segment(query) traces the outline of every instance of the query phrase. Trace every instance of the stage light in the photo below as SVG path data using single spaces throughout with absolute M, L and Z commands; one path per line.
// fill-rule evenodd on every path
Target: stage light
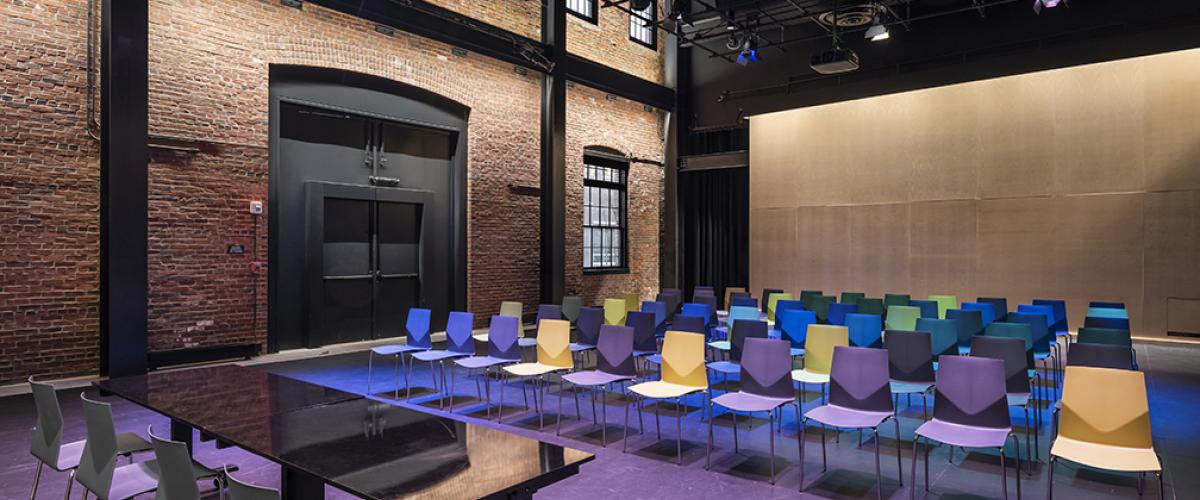
M 1060 4 L 1066 4 L 1069 6 L 1067 0 L 1034 0 L 1033 10 L 1039 14 L 1043 8 L 1052 8 L 1056 7 Z
M 890 34 L 886 26 L 880 24 L 877 20 L 865 33 L 864 37 L 874 42 L 885 40 L 889 38 Z
M 740 65 L 745 66 L 750 62 L 754 62 L 759 60 L 758 56 L 757 43 L 756 39 L 754 37 L 750 37 L 743 43 L 741 51 L 737 57 L 736 62 Z

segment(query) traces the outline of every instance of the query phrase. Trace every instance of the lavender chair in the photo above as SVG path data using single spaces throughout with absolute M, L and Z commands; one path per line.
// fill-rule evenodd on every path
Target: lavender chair
M 595 307 L 580 307 L 579 314 L 576 323 L 576 332 L 577 330 L 576 342 L 570 343 L 570 348 L 572 352 L 583 352 L 590 351 L 596 348 L 601 327 L 604 321 L 604 314 L 603 309 Z
M 793 405 L 798 421 L 800 417 L 799 406 L 793 395 L 794 390 L 790 376 L 792 361 L 787 341 L 758 337 L 744 339 L 744 345 L 738 349 L 745 363 L 739 365 L 741 385 L 739 391 L 723 394 L 712 399 L 709 404 L 709 432 L 705 468 L 709 469 L 713 443 L 713 407 L 718 405 L 730 410 L 733 416 L 734 452 L 738 453 L 737 412 L 745 412 L 751 415 L 756 412 L 767 412 L 770 420 L 767 428 L 770 439 L 771 461 L 771 484 L 775 483 L 775 457 L 774 432 L 769 431 L 775 426 L 776 412 L 782 421 L 782 413 L 778 411 L 785 405 Z M 735 328 L 734 336 L 738 336 L 739 328 Z
M 800 464 L 800 490 L 804 491 L 804 435 L 806 424 L 810 419 L 822 425 L 822 451 L 823 471 L 827 469 L 824 429 L 828 426 L 840 429 L 858 430 L 871 429 L 874 433 L 874 444 L 877 479 L 877 498 L 882 498 L 878 427 L 890 418 L 895 423 L 897 454 L 898 477 L 902 487 L 902 472 L 899 422 L 895 414 L 890 388 L 888 352 L 880 349 L 843 346 L 834 347 L 828 404 L 808 410 L 799 424 Z
M 693 302 L 700 302 L 697 298 L 704 297 L 714 297 L 714 305 L 715 303 L 715 289 L 711 286 L 696 286 L 693 290 Z
M 908 399 L 913 394 L 920 394 L 923 406 L 923 420 L 928 418 L 926 397 L 935 384 L 935 372 L 931 345 L 932 335 L 924 331 L 911 332 L 903 331 L 888 331 L 884 345 L 888 355 L 890 386 L 895 406 L 899 395 L 904 394 Z
M 626 325 L 634 329 L 634 349 L 633 354 L 635 358 L 644 358 L 658 353 L 658 340 L 655 334 L 654 315 L 651 313 L 636 311 L 632 311 L 627 314 Z
M 430 324 L 431 310 L 422 308 L 410 308 L 406 320 L 407 340 L 405 344 L 390 344 L 373 347 L 369 350 L 367 392 L 372 395 L 371 386 L 371 377 L 373 370 L 373 357 L 376 355 L 396 357 L 394 398 L 398 400 L 400 371 L 404 368 L 406 392 L 406 400 L 411 396 L 411 387 L 409 383 L 412 369 L 410 362 L 405 369 L 405 356 L 413 353 L 432 349 L 432 340 L 430 336 Z
M 683 296 L 682 291 L 676 288 L 664 288 L 655 299 L 666 303 L 668 307 L 668 321 L 670 321 L 678 311 L 683 302 Z
M 712 362 L 707 364 L 708 369 L 722 374 L 727 382 L 728 375 L 739 373 L 742 369 L 741 365 L 745 340 L 752 338 L 768 338 L 768 330 L 766 322 L 760 321 L 739 320 L 734 323 L 730 344 L 730 360 Z
M 1031 379 L 1029 375 L 1025 349 L 1021 339 L 989 336 L 979 336 L 972 341 L 972 356 L 999 359 L 1004 362 L 1005 368 L 1006 397 L 1009 406 L 1023 409 L 1024 415 L 1027 461 L 1031 450 L 1037 450 L 1029 446 L 1031 427 L 1040 428 L 1040 421 L 1038 417 L 1040 405 L 1031 388 Z M 1030 416 L 1031 403 L 1037 424 L 1031 425 Z M 1034 444 L 1038 445 L 1038 433 L 1034 432 Z
M 444 395 L 446 391 L 445 361 L 457 358 L 471 356 L 475 353 L 474 339 L 472 338 L 473 314 L 468 312 L 453 311 L 449 313 L 446 327 L 447 349 L 432 350 L 417 352 L 412 355 L 413 359 L 429 362 L 432 376 L 439 380 L 443 391 L 439 396 L 439 407 L 444 409 Z M 453 394 L 454 388 L 450 387 L 448 393 Z
M 490 418 L 491 405 L 490 392 L 490 382 L 487 376 L 488 372 L 491 368 L 517 363 L 521 361 L 521 355 L 520 348 L 517 342 L 520 319 L 512 316 L 492 316 L 488 334 L 488 354 L 484 356 L 473 356 L 455 360 L 456 365 L 466 369 L 469 377 L 476 370 L 482 370 L 486 388 L 487 414 Z M 482 400 L 484 395 L 480 389 L 479 378 L 476 378 L 477 397 Z M 450 405 L 453 409 L 453 393 L 451 393 Z M 453 386 L 455 375 L 453 371 L 451 383 Z M 523 389 L 523 394 L 526 398 L 526 406 L 529 403 Z
M 636 375 L 636 369 L 634 361 L 634 343 L 635 333 L 633 328 L 626 326 L 605 325 L 601 327 L 598 346 L 597 369 L 593 370 L 576 372 L 564 375 L 562 379 L 564 383 L 592 389 L 592 401 L 593 423 L 601 425 L 602 435 L 602 447 L 606 445 L 607 410 L 606 397 L 609 387 L 613 384 L 621 384 L 633 380 Z M 600 424 L 596 417 L 595 393 L 598 388 L 601 393 L 601 406 L 604 423 Z M 556 434 L 560 434 L 562 413 L 562 400 L 560 396 L 556 428 Z M 574 392 L 577 419 L 581 419 L 578 393 Z
M 1017 495 L 1020 499 L 1020 444 L 1011 427 L 1005 383 L 1005 366 L 1003 361 L 989 358 L 957 356 L 941 356 L 936 376 L 934 413 L 932 419 L 917 428 L 913 442 L 912 481 L 911 498 L 916 499 L 917 446 L 921 437 L 925 439 L 925 491 L 929 491 L 928 463 L 929 441 L 935 441 L 949 445 L 967 448 L 989 448 L 999 450 L 1002 469 L 1002 493 L 1007 499 L 1007 468 L 1004 458 L 1004 450 L 1010 435 L 1016 448 L 1017 472 L 1016 477 Z

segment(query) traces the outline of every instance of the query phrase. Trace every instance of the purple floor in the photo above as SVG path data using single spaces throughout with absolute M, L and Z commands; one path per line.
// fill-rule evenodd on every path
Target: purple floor
M 782 434 L 776 434 L 777 485 L 769 484 L 769 435 L 764 414 L 750 422 L 739 416 L 740 454 L 733 454 L 732 418 L 719 412 L 715 422 L 712 470 L 704 470 L 707 423 L 700 422 L 700 398 L 692 398 L 684 414 L 683 466 L 675 465 L 676 437 L 675 406 L 661 407 L 662 441 L 654 440 L 654 414 L 648 406 L 643 416 L 648 432 L 630 436 L 628 455 L 621 452 L 622 413 L 625 400 L 618 395 L 608 397 L 608 447 L 600 448 L 600 428 L 591 424 L 591 403 L 584 392 L 579 397 L 584 420 L 576 419 L 574 403 L 569 392 L 563 402 L 563 435 L 555 437 L 553 425 L 558 403 L 557 384 L 548 391 L 545 429 L 539 432 L 537 415 L 525 410 L 520 385 L 506 387 L 504 430 L 596 453 L 598 459 L 582 467 L 581 474 L 540 491 L 538 498 L 654 498 L 658 499 L 817 498 L 876 498 L 873 440 L 856 432 L 828 433 L 828 471 L 821 474 L 820 431 L 810 427 L 806 437 L 806 496 L 798 492 L 796 421 L 789 409 Z M 1200 347 L 1139 345 L 1139 364 L 1147 374 L 1156 444 L 1166 464 L 1166 498 L 1190 498 L 1200 485 L 1200 479 L 1175 472 L 1194 470 L 1200 461 L 1200 434 L 1191 421 L 1200 409 Z M 999 457 L 993 452 L 956 450 L 951 464 L 946 446 L 931 451 L 929 498 L 1001 498 Z M 0 486 L 0 498 L 28 498 L 35 462 L 27 451 L 34 415 L 31 398 L 27 395 L 0 399 Z M 260 368 L 342 390 L 363 393 L 366 388 L 366 353 L 358 353 L 269 365 Z M 1110 474 L 1061 463 L 1055 473 L 1055 497 L 1093 500 L 1137 497 L 1135 477 Z M 901 399 L 901 442 L 905 486 L 897 484 L 894 430 L 890 423 L 881 429 L 882 497 L 909 498 L 913 431 L 921 421 L 921 405 L 915 398 L 908 408 Z M 278 466 L 238 449 L 217 450 L 211 442 L 197 442 L 196 457 L 206 464 L 236 463 L 240 468 L 235 476 L 258 485 L 278 486 Z M 166 430 L 167 419 L 125 401 L 112 398 L 119 430 L 142 432 L 150 425 Z M 1046 497 L 1045 453 L 1049 434 L 1048 413 L 1039 437 L 1042 461 L 1034 464 L 1031 478 L 1022 473 L 1022 494 L 1030 499 Z M 455 412 L 461 418 L 482 422 L 484 405 L 474 399 L 475 384 L 461 375 L 456 386 Z M 77 390 L 59 391 L 66 422 L 63 441 L 83 438 L 83 425 Z M 437 412 L 437 400 L 426 387 L 431 385 L 428 366 L 415 367 L 413 403 Z M 47 470 L 42 477 L 38 498 L 62 498 L 66 475 Z M 387 366 L 376 373 L 375 391 L 389 391 L 394 386 Z M 1146 499 L 1159 495 L 1153 478 L 1147 478 Z M 817 393 L 807 394 L 806 409 L 819 404 Z M 1023 439 L 1022 417 L 1014 410 L 1014 424 Z M 1015 497 L 1012 463 L 1009 459 L 1009 493 Z M 351 498 L 338 490 L 327 488 L 328 498 Z M 636 414 L 630 411 L 630 422 L 636 428 Z M 493 381 L 494 403 L 499 386 Z

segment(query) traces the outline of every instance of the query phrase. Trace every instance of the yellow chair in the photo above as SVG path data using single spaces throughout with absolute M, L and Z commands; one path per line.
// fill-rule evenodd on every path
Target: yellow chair
M 674 399 L 676 404 L 676 411 L 678 435 L 677 442 L 677 455 L 679 464 L 682 465 L 682 417 L 681 413 L 685 396 L 698 392 L 707 394 L 708 386 L 707 371 L 704 357 L 705 351 L 705 338 L 703 334 L 675 331 L 666 331 L 662 354 L 661 380 L 632 385 L 628 390 L 638 396 L 636 403 L 639 421 L 639 431 L 644 428 L 641 424 L 641 416 L 642 401 L 648 399 L 659 401 Z M 629 420 L 628 404 L 626 405 L 623 453 L 627 448 L 627 439 Z M 656 433 L 661 440 L 661 428 L 655 411 Z
M 573 369 L 573 358 L 570 351 L 570 322 L 565 320 L 554 320 L 544 319 L 539 323 L 536 341 L 536 362 L 515 364 L 502 367 L 506 380 L 510 375 L 519 379 L 535 377 L 537 382 L 534 391 L 534 402 L 539 418 L 539 429 L 543 424 L 544 416 L 542 399 L 544 399 L 544 376 L 555 372 Z M 498 422 L 502 420 L 503 404 L 503 390 L 502 390 Z
M 515 301 L 503 301 L 500 307 L 499 316 L 508 316 L 517 318 L 519 326 L 522 320 L 523 314 L 523 303 Z M 489 339 L 487 331 L 471 335 L 477 341 L 483 343 L 487 343 Z M 524 336 L 524 328 L 518 326 L 518 338 Z M 521 347 L 529 347 L 525 345 Z
M 952 295 L 929 295 L 928 300 L 937 302 L 938 308 L 938 313 L 939 319 L 946 319 L 947 311 L 951 309 L 958 309 L 958 302 L 956 296 Z
M 1138 371 L 1072 366 L 1065 369 L 1059 432 L 1050 448 L 1048 494 L 1052 495 L 1054 463 L 1058 459 L 1063 459 L 1090 467 L 1122 472 L 1135 472 L 1139 474 L 1138 491 L 1141 495 L 1144 474 L 1152 471 L 1159 479 L 1159 499 L 1164 497 L 1163 487 L 1162 464 L 1153 446 L 1144 374 Z
M 624 326 L 626 317 L 628 311 L 627 302 L 624 298 L 611 298 L 605 300 L 603 308 L 604 312 L 605 324 L 620 326 Z
M 636 293 L 622 293 L 619 298 L 625 301 L 625 307 L 627 312 L 632 311 L 640 311 L 641 304 L 640 301 L 640 294 Z
M 829 383 L 833 357 L 833 351 L 836 346 L 849 346 L 849 329 L 845 326 L 809 324 L 805 341 L 804 368 L 792 371 L 792 379 L 800 384 L 801 392 L 805 391 L 805 384 L 816 384 L 822 386 L 822 398 L 825 398 L 825 387 Z
M 747 292 L 746 288 L 742 287 L 726 287 L 725 290 L 723 306 L 726 311 L 731 307 L 731 295 L 734 293 L 743 293 Z
M 768 322 L 772 324 L 776 323 L 776 309 L 778 301 L 783 300 L 794 300 L 793 295 L 789 293 L 776 293 L 771 295 L 767 305 L 767 310 Z

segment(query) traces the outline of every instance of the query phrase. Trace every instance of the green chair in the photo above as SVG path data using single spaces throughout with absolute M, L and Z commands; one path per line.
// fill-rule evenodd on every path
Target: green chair
M 804 305 L 807 309 L 811 310 L 816 314 L 818 322 L 824 324 L 828 324 L 828 316 L 830 308 L 830 305 L 836 301 L 836 297 L 832 296 L 815 296 L 810 299 L 810 301 Z
M 920 317 L 920 308 L 912 306 L 906 306 L 892 305 L 887 308 L 887 315 L 885 321 L 885 330 L 916 331 L 917 321 Z
M 819 290 L 802 290 L 800 294 L 800 300 L 805 302 L 807 307 L 808 300 L 815 297 L 819 297 L 823 296 L 823 292 Z
M 865 294 L 861 292 L 842 292 L 840 298 L 839 303 L 846 304 L 857 305 L 859 299 L 865 298 Z
M 906 294 L 885 294 L 883 301 L 885 321 L 888 309 L 892 306 L 910 306 L 910 295 Z
M 858 313 L 863 314 L 874 314 L 883 317 L 885 312 L 885 309 L 883 300 L 879 298 L 869 298 L 866 297 L 857 299 Z
M 938 303 L 938 319 L 946 319 L 946 311 L 958 308 L 958 302 L 956 296 L 952 295 L 931 295 L 927 298 Z

